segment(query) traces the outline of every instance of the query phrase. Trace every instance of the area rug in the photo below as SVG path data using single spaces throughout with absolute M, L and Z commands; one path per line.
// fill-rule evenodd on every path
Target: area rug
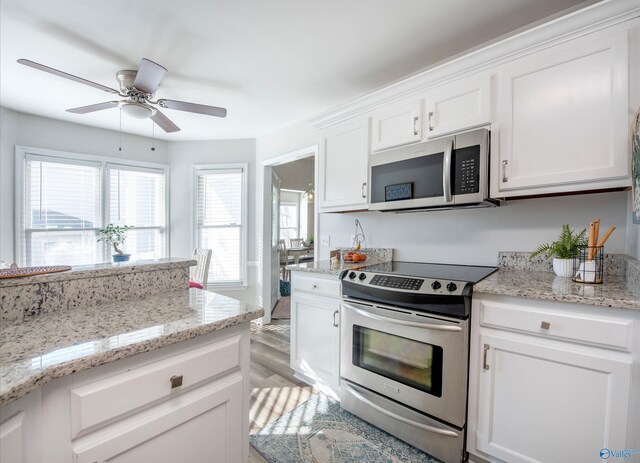
M 291 296 L 283 296 L 278 302 L 272 313 L 271 318 L 274 319 L 290 319 L 290 306 L 291 300 L 290 302 Z
M 323 395 L 316 395 L 250 437 L 251 445 L 270 463 L 406 463 L 412 462 L 441 463 L 439 460 L 403 442 L 341 409 L 338 403 Z

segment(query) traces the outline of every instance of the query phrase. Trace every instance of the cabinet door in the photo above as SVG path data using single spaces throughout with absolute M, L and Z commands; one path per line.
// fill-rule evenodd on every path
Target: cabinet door
M 499 163 L 494 163 L 492 176 L 498 187 L 499 196 L 512 196 L 625 186 L 629 183 L 630 169 L 628 151 L 628 75 L 627 32 L 623 31 L 616 34 L 597 38 L 584 38 L 513 61 L 501 69 L 499 81 L 499 110 L 498 119 L 500 123 Z
M 419 99 L 400 103 L 376 112 L 372 116 L 372 150 L 373 152 L 416 142 L 421 140 L 421 111 L 422 103 Z
M 0 423 L 0 461 L 4 463 L 23 463 L 24 461 L 22 449 L 23 445 L 22 439 L 24 431 L 23 430 L 23 422 L 25 413 L 21 411 L 10 418 Z
M 458 131 L 491 123 L 491 75 L 482 75 L 467 78 L 435 88 L 425 95 L 426 108 L 425 129 L 426 138 L 431 138 Z
M 161 462 L 199 463 L 204 461 L 234 463 L 242 461 L 246 454 L 244 437 L 247 433 L 243 425 L 243 405 L 242 376 L 238 373 L 198 388 L 141 413 L 120 421 L 111 426 L 76 440 L 73 447 L 76 463 L 114 462 L 119 463 Z
M 602 448 L 624 449 L 627 424 L 631 360 L 623 361 L 624 355 L 591 348 L 581 348 L 574 345 L 540 341 L 527 336 L 504 336 L 481 334 L 479 347 L 486 348 L 483 365 L 479 371 L 479 399 L 477 433 L 476 437 L 478 450 L 509 463 L 599 461 L 599 453 Z
M 339 334 L 340 300 L 326 297 L 294 293 L 291 302 L 291 365 L 293 369 L 316 383 L 327 386 L 337 391 L 339 382 Z
M 320 179 L 320 212 L 335 212 L 351 210 L 366 209 L 367 205 L 367 188 L 369 140 L 369 118 L 361 120 L 352 121 L 326 131 L 323 135 L 319 161 Z

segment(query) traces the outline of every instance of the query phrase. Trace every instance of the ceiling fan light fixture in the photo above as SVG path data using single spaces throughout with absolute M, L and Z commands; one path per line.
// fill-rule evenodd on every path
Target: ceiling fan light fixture
M 146 105 L 141 103 L 131 102 L 126 102 L 121 104 L 121 110 L 127 115 L 137 119 L 146 119 L 152 117 L 156 111 L 154 109 Z

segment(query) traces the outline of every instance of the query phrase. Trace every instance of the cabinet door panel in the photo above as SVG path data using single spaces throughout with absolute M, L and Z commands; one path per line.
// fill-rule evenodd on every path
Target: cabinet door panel
M 23 433 L 23 421 L 25 414 L 24 412 L 20 412 L 0 424 L 0 461 L 4 463 L 20 463 L 24 462 L 22 449 L 23 445 L 22 439 Z
M 372 152 L 416 142 L 421 140 L 421 101 L 416 101 L 404 102 L 387 109 L 382 110 L 373 114 L 372 119 Z
M 96 432 L 74 441 L 74 462 L 81 463 L 108 462 L 129 463 L 160 461 L 179 461 L 185 463 L 199 463 L 205 461 L 232 463 L 242 461 L 244 450 L 243 437 L 246 433 L 243 427 L 243 399 L 242 376 L 238 373 L 217 382 L 209 384 Z
M 425 129 L 426 139 L 490 123 L 491 119 L 491 77 L 487 75 L 469 77 L 456 82 L 438 87 L 429 92 L 425 97 L 426 108 Z
M 320 179 L 320 212 L 327 212 L 347 210 L 365 209 L 367 204 L 367 187 L 366 189 L 369 145 L 369 119 L 347 123 L 324 133 L 319 161 Z
M 336 389 L 339 381 L 339 330 L 337 326 L 339 318 L 340 300 L 336 299 L 303 295 L 294 293 L 291 306 L 292 310 L 292 340 L 291 358 L 292 368 L 305 376 Z
M 627 44 L 626 31 L 611 36 L 558 47 L 516 60 L 504 67 L 500 73 L 499 115 L 500 127 L 500 174 L 491 176 L 498 181 L 500 191 L 522 190 L 559 185 L 586 183 L 627 177 L 629 173 L 627 150 L 628 128 L 627 115 L 628 97 Z
M 560 463 L 571 461 L 596 461 L 602 448 L 624 448 L 625 443 L 631 362 L 606 357 L 596 351 L 586 348 L 582 351 L 566 346 L 562 348 L 550 343 L 532 341 L 522 337 L 482 335 L 480 346 L 490 346 L 486 361 L 488 369 L 480 368 L 477 444 L 479 450 L 507 462 L 530 462 Z

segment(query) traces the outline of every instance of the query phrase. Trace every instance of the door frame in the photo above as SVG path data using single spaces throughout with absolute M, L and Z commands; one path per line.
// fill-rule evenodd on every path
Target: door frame
M 261 250 L 260 262 L 262 267 L 259 272 L 259 278 L 262 284 L 261 291 L 258 295 L 258 305 L 262 305 L 265 310 L 261 323 L 268 324 L 271 320 L 271 307 L 265 307 L 264 301 L 270 301 L 271 293 L 271 224 L 272 219 L 271 204 L 271 184 L 272 168 L 284 164 L 306 158 L 314 157 L 314 190 L 316 194 L 314 198 L 314 259 L 318 255 L 319 247 L 318 235 L 319 231 L 318 197 L 317 195 L 319 174 L 318 163 L 319 145 L 315 144 L 263 160 L 260 166 L 263 189 L 262 211 L 263 209 L 262 223 L 258 225 L 263 232 L 263 243 Z

